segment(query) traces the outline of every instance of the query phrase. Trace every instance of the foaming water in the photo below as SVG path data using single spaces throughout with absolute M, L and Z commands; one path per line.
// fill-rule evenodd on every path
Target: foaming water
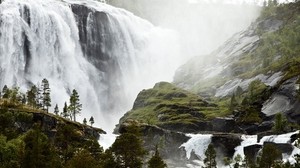
M 211 142 L 211 140 L 212 134 L 190 134 L 186 135 L 191 137 L 192 138 L 180 146 L 183 147 L 184 147 L 186 151 L 187 157 L 189 159 L 191 155 L 191 152 L 194 151 L 202 160 L 205 159 L 205 152 L 208 147 L 208 146 Z
M 241 139 L 242 139 L 241 145 L 235 148 L 235 152 L 232 158 L 233 159 L 238 155 L 240 155 L 244 160 L 245 156 L 244 151 L 244 147 L 250 146 L 253 145 L 263 145 L 265 141 L 266 142 L 283 143 L 285 143 L 293 145 L 293 150 L 291 154 L 289 154 L 283 153 L 283 161 L 285 162 L 289 161 L 292 165 L 296 162 L 294 157 L 296 154 L 300 154 L 300 150 L 297 145 L 296 142 L 291 143 L 291 136 L 297 134 L 299 134 L 299 131 L 298 131 L 288 133 L 284 134 L 276 135 L 264 136 L 258 143 L 257 141 L 258 136 L 256 135 L 241 135 Z M 198 168 L 205 166 L 203 162 L 206 157 L 205 154 L 205 150 L 206 152 L 208 146 L 211 142 L 212 134 L 188 134 L 186 135 L 192 138 L 188 140 L 188 141 L 180 146 L 185 148 L 187 159 L 191 159 L 191 153 L 194 152 L 198 157 L 198 159 L 192 161 L 197 164 L 188 164 L 187 167 Z M 228 166 L 223 165 L 223 158 L 217 158 L 217 163 L 219 167 L 230 167 Z M 234 166 L 233 164 L 230 166 Z

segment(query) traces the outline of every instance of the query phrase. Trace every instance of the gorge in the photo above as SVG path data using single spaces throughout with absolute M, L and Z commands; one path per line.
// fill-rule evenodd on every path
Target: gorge
M 144 147 L 153 152 L 158 143 L 165 147 L 159 150 L 169 167 L 199 167 L 204 166 L 205 151 L 211 142 L 217 150 L 218 167 L 224 167 L 223 158 L 234 158 L 237 154 L 251 156 L 254 161 L 266 143 L 273 143 L 281 152 L 281 159 L 295 163 L 294 155 L 300 151 L 297 147 L 299 116 L 299 48 L 299 2 L 295 3 L 261 7 L 254 4 L 239 4 L 212 2 L 184 1 L 173 2 L 165 1 L 162 6 L 154 0 L 150 2 L 143 1 L 122 3 L 117 0 L 103 2 L 88 0 L 5 0 L 0 5 L 0 88 L 7 84 L 10 88 L 17 85 L 24 94 L 32 84 L 36 84 L 44 78 L 48 78 L 51 89 L 52 109 L 56 102 L 61 110 L 74 88 L 78 91 L 83 108 L 79 121 L 94 115 L 96 127 L 101 127 L 110 135 L 99 143 L 106 148 L 114 141 L 114 137 L 110 137 L 113 130 L 117 134 L 126 133 L 126 127 L 134 122 L 142 128 Z M 273 131 L 276 124 L 276 114 L 282 114 L 287 125 L 278 132 Z M 120 7 L 113 7 L 107 3 Z

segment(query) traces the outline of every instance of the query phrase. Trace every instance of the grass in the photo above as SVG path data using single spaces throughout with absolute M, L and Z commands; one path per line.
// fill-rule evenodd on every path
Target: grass
M 23 114 L 26 113 L 30 115 L 34 114 L 39 114 L 47 116 L 54 118 L 62 123 L 72 124 L 73 125 L 79 128 L 82 127 L 89 127 L 101 134 L 105 134 L 107 133 L 103 130 L 99 128 L 88 126 L 90 125 L 85 125 L 78 122 L 72 121 L 68 119 L 62 117 L 58 115 L 53 114 L 55 113 L 46 112 L 41 109 L 34 108 L 23 104 L 10 102 L 10 100 L 1 98 L 3 99 L 0 99 L 0 109 L 2 110 L 9 111 L 15 113 L 17 117 L 22 117 Z
M 217 115 L 218 116 L 224 116 L 228 114 L 228 111 L 222 106 L 204 101 L 201 97 L 195 94 L 179 88 L 172 84 L 163 82 L 157 84 L 151 89 L 147 90 L 143 90 L 138 96 L 135 102 L 133 109 L 126 114 L 123 120 L 130 119 L 134 119 L 139 121 L 143 123 L 158 125 L 174 123 L 183 123 L 194 124 L 200 121 L 205 121 L 210 119 Z

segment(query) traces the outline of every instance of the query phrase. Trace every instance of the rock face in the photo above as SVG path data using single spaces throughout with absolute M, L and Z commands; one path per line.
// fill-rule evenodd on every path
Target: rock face
M 172 84 L 165 82 L 160 82 L 155 85 L 152 89 L 144 90 L 139 93 L 134 103 L 132 110 L 126 113 L 120 120 L 119 124 L 121 124 L 127 120 L 134 119 L 132 120 L 137 120 L 141 123 L 145 123 L 155 125 L 168 130 L 184 132 L 185 133 L 190 133 L 202 131 L 212 131 L 213 126 L 207 119 L 207 115 L 205 114 L 219 109 L 217 105 L 206 101 L 197 95 L 177 87 Z M 222 124 L 216 124 L 221 122 L 222 118 L 215 123 L 216 129 L 221 129 Z M 224 124 L 229 126 L 228 122 L 224 122 Z
M 220 118 L 218 117 L 216 118 L 211 121 L 212 125 L 212 131 L 217 132 L 230 132 L 234 130 L 236 126 L 236 123 L 234 119 L 232 118 Z
M 232 158 L 233 155 L 235 151 L 235 148 L 240 145 L 241 141 L 242 141 L 240 135 L 232 134 L 213 134 L 211 141 L 211 142 L 215 148 L 217 148 L 218 151 L 222 151 L 220 152 L 226 157 Z
M 100 134 L 106 134 L 104 133 L 106 132 L 101 129 L 92 127 L 71 121 L 55 116 L 51 114 L 40 112 L 26 112 L 11 110 L 4 110 L 4 112 L 8 114 L 12 114 L 13 118 L 12 121 L 14 122 L 14 126 L 16 130 L 20 133 L 24 133 L 28 131 L 29 129 L 33 128 L 34 124 L 40 124 L 42 130 L 49 138 L 53 138 L 56 134 L 57 130 L 66 125 L 69 125 L 73 127 L 81 136 L 82 140 L 92 137 L 96 139 L 100 139 Z
M 262 145 L 256 144 L 254 145 L 252 145 L 244 147 L 244 152 L 245 156 L 247 156 L 253 163 L 256 162 L 256 158 L 258 153 L 262 147 Z
M 185 135 L 185 134 L 168 130 L 160 128 L 156 126 L 144 124 L 141 124 L 133 120 L 128 120 L 128 121 L 119 126 L 119 128 L 118 132 L 122 133 L 126 132 L 127 126 L 134 123 L 136 125 L 138 125 L 141 130 L 144 147 L 149 153 L 154 153 L 156 149 L 156 146 L 158 146 L 160 155 L 168 162 L 168 166 L 170 167 L 185 166 L 185 165 L 188 161 L 186 155 L 186 151 L 182 148 L 180 148 L 181 145 L 190 139 L 191 138 Z

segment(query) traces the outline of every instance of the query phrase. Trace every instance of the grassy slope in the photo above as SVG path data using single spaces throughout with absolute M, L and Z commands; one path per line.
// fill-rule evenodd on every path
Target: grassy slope
M 103 130 L 99 128 L 88 126 L 90 125 L 85 125 L 78 122 L 72 121 L 68 119 L 62 117 L 53 113 L 48 113 L 40 109 L 33 108 L 28 106 L 29 105 L 24 105 L 17 103 L 13 103 L 11 102 L 7 99 L 0 99 L 0 110 L 9 111 L 9 112 L 18 113 L 26 113 L 27 115 L 31 115 L 35 113 L 51 117 L 52 118 L 54 118 L 61 123 L 64 123 L 72 125 L 80 128 L 81 127 L 89 127 L 101 134 L 105 134 L 106 132 Z
M 138 120 L 145 123 L 159 125 L 170 123 L 194 123 L 198 121 L 203 121 L 218 117 L 225 116 L 232 113 L 234 109 L 245 111 L 245 115 L 243 115 L 237 121 L 247 123 L 261 122 L 259 115 L 259 108 L 253 108 L 253 104 L 262 103 L 270 94 L 271 87 L 269 88 L 259 81 L 255 81 L 250 85 L 251 89 L 235 97 L 237 102 L 235 108 L 230 108 L 232 101 L 230 97 L 220 98 L 211 97 L 211 101 L 216 103 L 215 104 L 207 102 L 197 95 L 185 90 L 183 90 L 171 84 L 163 82 L 155 85 L 153 89 L 143 90 L 138 96 L 132 110 L 126 114 L 120 121 L 130 118 Z M 245 53 L 233 62 L 230 68 L 245 67 L 245 71 L 233 75 L 231 78 L 250 78 L 262 73 L 267 73 L 281 71 L 286 72 L 283 81 L 292 77 L 300 74 L 300 2 L 275 7 L 268 7 L 264 9 L 261 16 L 257 21 L 256 33 L 260 38 L 258 47 L 250 53 Z M 192 92 L 197 93 L 210 90 L 212 86 L 216 85 L 220 86 L 230 79 L 217 77 L 216 81 L 212 79 L 206 81 L 202 81 L 198 84 L 194 83 L 194 87 L 190 88 Z M 282 20 L 284 22 L 279 30 L 271 32 L 264 29 L 261 23 L 270 19 Z M 186 66 L 192 74 L 187 80 L 193 82 L 193 78 L 197 78 L 197 72 L 195 72 L 188 66 Z M 194 60 L 189 62 L 194 65 Z
M 135 119 L 145 123 L 159 125 L 177 123 L 195 123 L 199 121 L 204 121 L 213 118 L 217 116 L 224 116 L 228 114 L 228 108 L 224 104 L 220 103 L 220 105 L 209 103 L 197 95 L 187 91 L 179 88 L 172 84 L 166 82 L 158 83 L 151 89 L 141 91 L 137 97 L 133 109 L 126 114 L 123 119 Z

